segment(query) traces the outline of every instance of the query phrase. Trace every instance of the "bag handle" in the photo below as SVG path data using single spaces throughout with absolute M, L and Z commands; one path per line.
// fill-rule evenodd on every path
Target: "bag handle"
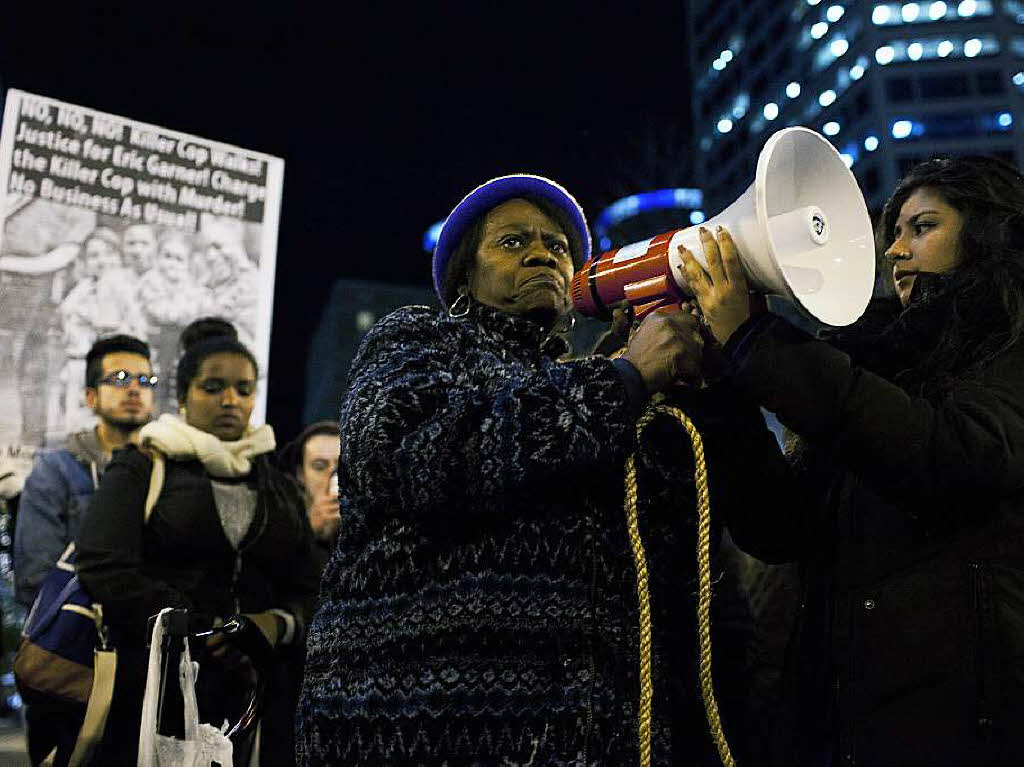
M 164 608 L 159 614 L 153 624 L 146 682 L 139 737 L 138 760 L 138 767 L 156 767 L 156 743 L 157 707 L 160 684 L 160 657 L 164 631 L 163 616 L 173 608 Z

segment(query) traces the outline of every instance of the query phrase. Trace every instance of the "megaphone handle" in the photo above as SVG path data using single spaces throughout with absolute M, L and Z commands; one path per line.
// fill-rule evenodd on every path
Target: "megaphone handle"
M 679 305 L 679 300 L 671 297 L 664 298 L 634 307 L 634 321 L 641 321 L 652 312 L 662 307 L 674 305 Z

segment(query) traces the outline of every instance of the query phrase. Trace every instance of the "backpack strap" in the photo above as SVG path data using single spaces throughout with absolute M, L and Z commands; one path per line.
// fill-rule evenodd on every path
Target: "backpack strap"
M 71 541 L 55 564 L 57 568 L 65 571 L 72 572 L 76 572 L 75 564 L 70 561 L 76 550 L 75 542 Z
M 97 648 L 94 654 L 94 669 L 93 684 L 82 725 L 72 754 L 68 763 L 69 767 L 78 767 L 87 763 L 88 757 L 102 738 L 111 705 L 117 664 L 116 650 Z
M 166 459 L 163 453 L 149 445 L 148 449 L 151 456 L 153 463 L 150 479 L 150 483 L 145 503 L 144 512 L 144 524 L 147 522 L 154 507 L 158 499 L 164 483 Z
M 103 736 L 112 701 L 117 664 L 117 653 L 115 648 L 110 647 L 101 604 L 93 603 L 92 617 L 96 623 L 97 632 L 102 646 L 94 650 L 93 683 L 83 721 L 68 767 L 79 767 L 87 763 L 95 748 Z M 144 510 L 144 525 L 148 520 L 153 508 L 159 497 L 165 478 L 165 456 L 157 450 L 149 448 L 153 464 Z M 72 543 L 65 555 L 69 555 L 74 551 Z

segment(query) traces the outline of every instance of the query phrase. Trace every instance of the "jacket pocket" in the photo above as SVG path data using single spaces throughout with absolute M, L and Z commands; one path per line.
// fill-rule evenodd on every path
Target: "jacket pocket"
M 1021 707 L 1021 696 L 1024 692 L 1024 561 L 992 560 L 978 560 L 969 563 L 972 588 L 972 609 L 971 658 L 974 675 L 976 716 L 974 724 L 980 738 L 988 740 L 996 737 L 1002 720 L 1008 722 Z

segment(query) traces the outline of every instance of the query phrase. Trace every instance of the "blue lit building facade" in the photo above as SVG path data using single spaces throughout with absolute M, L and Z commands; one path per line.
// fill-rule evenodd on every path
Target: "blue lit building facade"
M 1024 166 L 1022 95 L 1024 91 L 1024 3 L 1013 0 L 980 0 L 905 2 L 843 2 L 839 0 L 691 0 L 691 67 L 695 79 L 694 102 L 695 177 L 705 189 L 705 209 L 709 216 L 720 211 L 752 182 L 759 151 L 770 134 L 786 126 L 803 125 L 828 135 L 856 176 L 871 210 L 877 212 L 906 170 L 923 159 L 942 154 L 992 154 Z

